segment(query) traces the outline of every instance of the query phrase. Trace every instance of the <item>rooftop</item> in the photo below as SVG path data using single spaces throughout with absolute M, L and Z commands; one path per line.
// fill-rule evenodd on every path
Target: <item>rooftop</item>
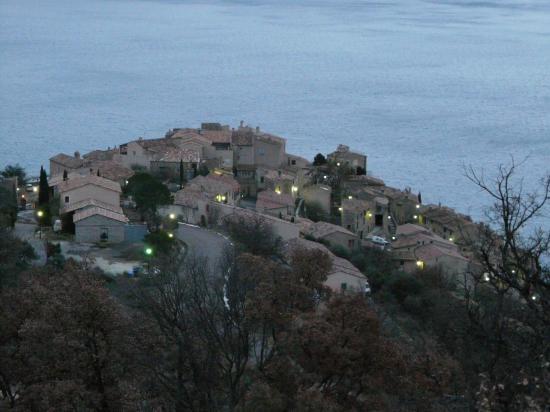
M 75 189 L 81 187 L 88 185 L 93 185 L 97 186 L 120 193 L 122 192 L 121 189 L 120 184 L 111 180 L 93 175 L 88 175 L 86 176 L 79 176 L 69 179 L 65 181 L 61 181 L 58 185 L 58 189 L 61 193 Z
M 319 221 L 312 224 L 307 231 L 307 233 L 317 239 L 325 237 L 333 233 L 341 233 L 349 236 L 356 237 L 356 235 L 350 231 L 340 226 L 336 225 L 326 222 Z
M 73 169 L 79 168 L 83 166 L 84 164 L 84 160 L 79 157 L 70 156 L 63 153 L 60 153 L 50 158 L 50 161 L 60 164 L 68 168 Z
M 93 216 L 98 215 L 125 223 L 128 223 L 128 218 L 123 214 L 111 211 L 98 206 L 94 206 L 89 208 L 83 209 L 76 212 L 73 217 L 73 222 L 77 222 L 82 220 Z

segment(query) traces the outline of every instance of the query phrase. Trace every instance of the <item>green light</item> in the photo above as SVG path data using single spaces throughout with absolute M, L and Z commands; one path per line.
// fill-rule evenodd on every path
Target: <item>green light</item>
M 153 251 L 153 249 L 149 247 L 145 249 L 145 254 L 148 255 L 152 255 Z

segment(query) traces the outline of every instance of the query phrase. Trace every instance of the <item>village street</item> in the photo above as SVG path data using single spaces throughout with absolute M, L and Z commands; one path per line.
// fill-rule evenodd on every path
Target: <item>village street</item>
M 179 223 L 177 234 L 177 237 L 181 240 L 185 242 L 188 248 L 188 253 L 194 253 L 195 255 L 207 258 L 211 268 L 220 260 L 226 247 L 231 244 L 230 240 L 220 234 L 210 230 L 205 229 L 201 227 L 184 223 Z

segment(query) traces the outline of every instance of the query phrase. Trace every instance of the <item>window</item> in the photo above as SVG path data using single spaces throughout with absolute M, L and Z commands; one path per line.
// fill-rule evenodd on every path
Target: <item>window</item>
M 103 241 L 107 241 L 109 238 L 109 232 L 107 227 L 104 227 L 100 228 L 100 240 Z
M 64 201 L 66 202 L 64 203 L 69 203 L 69 196 L 65 196 Z
M 260 156 L 264 156 L 265 154 L 265 150 L 263 148 L 259 148 L 258 151 L 258 155 Z
M 294 165 L 296 165 L 296 160 L 291 160 L 291 164 Z
M 263 183 L 264 183 L 264 176 L 260 177 L 260 182 Z
M 375 217 L 375 226 L 381 227 L 382 225 L 383 227 L 383 215 L 381 214 L 376 214 Z
M 400 266 L 404 266 L 405 262 L 404 260 L 400 260 Z
M 343 282 L 342 284 L 341 282 L 341 289 L 342 291 L 346 291 L 347 287 L 347 283 Z

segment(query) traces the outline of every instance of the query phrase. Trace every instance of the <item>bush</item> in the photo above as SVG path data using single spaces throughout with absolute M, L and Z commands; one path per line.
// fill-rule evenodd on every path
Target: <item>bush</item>
M 330 248 L 330 250 L 337 256 L 349 260 L 351 256 L 351 252 L 345 247 L 341 245 L 335 245 Z
M 422 291 L 424 289 L 422 283 L 415 277 L 403 272 L 395 273 L 390 279 L 387 285 L 390 291 L 395 297 L 399 303 L 403 303 L 408 296 L 412 296 L 419 295 Z

